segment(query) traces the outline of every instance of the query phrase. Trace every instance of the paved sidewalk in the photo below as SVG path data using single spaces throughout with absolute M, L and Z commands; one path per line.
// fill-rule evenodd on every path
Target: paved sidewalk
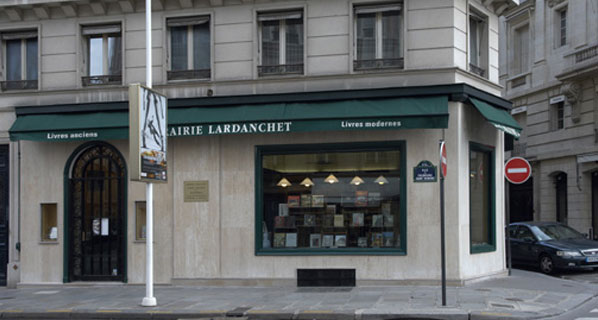
M 537 319 L 561 314 L 582 304 L 598 294 L 598 285 L 555 278 L 528 271 L 514 270 L 513 276 L 484 281 L 463 287 L 449 287 L 447 291 L 447 307 L 442 307 L 440 286 L 366 286 L 351 288 L 244 287 L 165 286 L 154 288 L 158 306 L 153 308 L 144 308 L 139 305 L 145 293 L 143 286 L 112 285 L 87 287 L 63 286 L 10 289 L 0 289 L 0 318 L 8 319 L 200 319 L 235 317 L 243 317 L 251 319 L 337 319 L 341 320 L 358 319 L 472 319 Z

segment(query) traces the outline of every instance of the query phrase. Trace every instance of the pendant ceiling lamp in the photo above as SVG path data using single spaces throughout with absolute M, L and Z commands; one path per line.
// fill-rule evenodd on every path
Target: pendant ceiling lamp
M 353 185 L 357 186 L 364 183 L 364 180 L 358 176 L 356 176 L 351 180 L 350 184 Z
M 308 177 L 304 179 L 300 184 L 306 187 L 310 187 L 314 185 L 314 182 Z
M 373 182 L 380 184 L 378 185 L 383 185 L 389 183 L 387 179 L 382 175 L 381 175 Z
M 332 174 L 330 174 L 324 181 L 330 184 L 338 183 L 340 181 Z
M 289 186 L 291 186 L 291 185 L 290 181 L 285 178 L 282 178 L 277 184 L 277 186 L 285 188 Z

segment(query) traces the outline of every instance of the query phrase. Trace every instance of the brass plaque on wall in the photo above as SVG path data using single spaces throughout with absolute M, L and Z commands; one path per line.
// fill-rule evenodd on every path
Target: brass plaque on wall
M 209 198 L 209 186 L 208 181 L 184 181 L 184 202 L 207 202 Z

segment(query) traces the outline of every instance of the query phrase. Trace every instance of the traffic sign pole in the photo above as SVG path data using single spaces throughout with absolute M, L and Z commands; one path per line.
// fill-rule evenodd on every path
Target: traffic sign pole
M 446 279 L 445 238 L 445 212 L 444 189 L 444 179 L 447 173 L 447 169 L 446 148 L 444 140 L 440 140 L 440 166 L 441 170 L 440 175 L 440 209 L 441 231 L 441 270 L 442 302 L 442 306 L 446 306 Z

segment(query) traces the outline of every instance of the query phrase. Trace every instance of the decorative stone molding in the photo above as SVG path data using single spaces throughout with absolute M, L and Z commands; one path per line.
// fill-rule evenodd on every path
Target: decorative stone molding
M 570 105 L 571 109 L 571 118 L 574 123 L 578 123 L 580 120 L 581 98 L 582 92 L 581 85 L 576 82 L 565 82 L 561 87 L 561 94 L 565 95 L 567 105 Z
M 550 8 L 554 7 L 554 6 L 559 4 L 565 1 L 566 0 L 547 0 L 547 3 Z

